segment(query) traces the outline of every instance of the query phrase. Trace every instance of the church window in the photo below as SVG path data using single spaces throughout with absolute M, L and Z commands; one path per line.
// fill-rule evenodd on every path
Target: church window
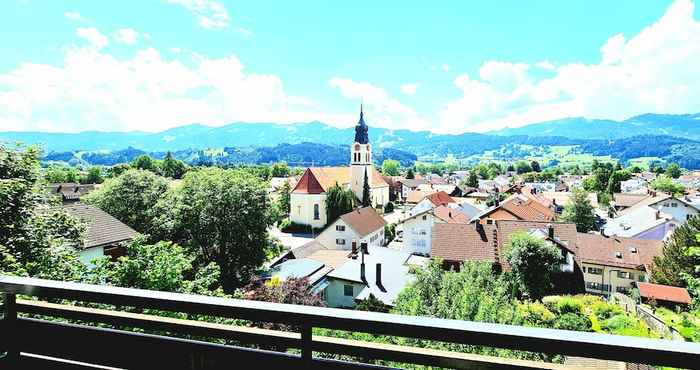
M 302 206 L 301 208 L 301 206 L 297 206 L 297 214 L 300 215 L 301 215 L 302 212 L 301 211 Z
M 360 145 L 358 144 L 355 145 L 355 150 L 358 151 L 360 150 Z
M 320 215 L 319 206 L 318 204 L 314 204 L 314 220 L 318 220 L 320 219 Z

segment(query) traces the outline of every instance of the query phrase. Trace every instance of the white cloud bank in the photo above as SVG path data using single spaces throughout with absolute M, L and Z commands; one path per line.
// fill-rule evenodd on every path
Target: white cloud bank
M 108 42 L 107 37 L 94 28 L 78 29 L 77 34 L 88 41 L 89 45 L 67 47 L 62 65 L 23 63 L 13 70 L 0 76 L 0 120 L 3 130 L 34 130 L 72 132 L 89 130 L 118 131 L 134 130 L 157 131 L 180 125 L 199 122 L 211 125 L 220 125 L 237 121 L 260 122 L 304 122 L 316 119 L 335 124 L 347 124 L 356 119 L 356 115 L 330 114 L 323 112 L 308 98 L 287 95 L 281 80 L 277 75 L 248 72 L 235 55 L 214 59 L 198 55 L 189 55 L 195 62 L 187 63 L 165 57 L 155 48 L 142 48 L 128 59 L 119 59 L 102 50 Z
M 476 78 L 463 73 L 453 82 L 463 92 L 460 99 L 446 103 L 439 113 L 439 131 L 486 131 L 507 126 L 520 126 L 529 123 L 575 116 L 595 118 L 625 119 L 631 116 L 648 112 L 669 113 L 700 112 L 700 23 L 693 18 L 694 4 L 689 0 L 677 0 L 667 10 L 662 18 L 628 40 L 622 33 L 612 36 L 601 48 L 601 61 L 597 64 L 570 63 L 556 66 L 548 61 L 537 63 L 535 67 L 552 70 L 553 77 L 535 80 L 530 73 L 533 66 L 527 64 L 492 61 L 483 63 Z
M 139 37 L 139 33 L 133 29 L 129 28 L 120 29 L 114 33 L 113 37 L 116 42 L 128 45 L 132 45 L 136 43 Z
M 400 86 L 400 90 L 403 94 L 408 95 L 415 95 L 419 86 L 419 83 L 407 83 Z

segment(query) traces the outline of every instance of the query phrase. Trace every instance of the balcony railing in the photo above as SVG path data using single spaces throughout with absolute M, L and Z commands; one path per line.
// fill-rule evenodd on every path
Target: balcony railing
M 0 362 L 1 368 L 89 368 L 94 365 L 133 369 L 198 369 L 243 368 L 272 369 L 280 368 L 357 369 L 384 368 L 374 365 L 320 358 L 313 353 L 351 355 L 357 358 L 452 368 L 563 368 L 562 365 L 483 356 L 317 336 L 311 333 L 315 327 L 492 347 L 685 368 L 695 368 L 700 362 L 700 345 L 683 342 L 441 319 L 219 298 L 26 278 L 0 276 L 0 290 L 3 294 L 4 314 L 0 329 L 0 352 L 7 352 Z M 299 332 L 278 331 L 134 313 L 133 308 L 156 310 L 247 320 L 254 322 L 273 322 L 300 328 Z M 89 308 L 84 303 L 95 303 L 132 308 L 128 310 Z M 83 302 L 83 306 L 71 305 L 59 300 Z

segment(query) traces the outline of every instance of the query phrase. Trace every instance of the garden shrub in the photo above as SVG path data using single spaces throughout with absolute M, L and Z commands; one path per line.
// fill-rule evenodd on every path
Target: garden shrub
M 604 302 L 600 302 L 593 305 L 593 312 L 598 319 L 602 321 L 609 319 L 614 316 L 619 315 L 624 313 L 623 309 L 617 305 Z
M 583 306 L 579 301 L 572 297 L 564 297 L 558 301 L 556 305 L 556 311 L 560 314 L 564 315 L 569 313 L 576 314 L 581 314 Z
M 518 306 L 518 311 L 519 313 L 528 325 L 539 327 L 550 327 L 554 321 L 555 317 L 554 313 L 547 309 L 543 304 L 535 302 L 536 303 L 530 303 L 522 304 Z
M 592 331 L 592 324 L 590 319 L 584 315 L 572 313 L 566 313 L 557 317 L 554 323 L 554 329 L 571 330 L 588 332 Z

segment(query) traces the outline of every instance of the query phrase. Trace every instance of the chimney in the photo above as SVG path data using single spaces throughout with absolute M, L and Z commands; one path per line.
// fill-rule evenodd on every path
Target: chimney
M 381 263 L 376 263 L 376 281 L 375 283 L 377 287 L 382 287 L 381 270 Z
M 369 254 L 368 250 L 368 246 L 366 242 L 362 242 L 360 248 L 362 253 L 365 254 Z
M 354 238 L 352 241 L 352 254 L 357 254 L 358 250 L 357 249 L 357 242 Z
M 364 259 L 361 263 L 360 267 L 361 281 L 365 283 L 365 284 L 367 283 L 366 278 L 365 268 Z
M 660 210 L 656 210 L 656 211 L 655 215 L 657 220 L 661 218 L 661 214 Z
M 548 236 L 550 239 L 554 239 L 555 231 L 554 233 L 554 228 L 552 224 L 547 224 Z

